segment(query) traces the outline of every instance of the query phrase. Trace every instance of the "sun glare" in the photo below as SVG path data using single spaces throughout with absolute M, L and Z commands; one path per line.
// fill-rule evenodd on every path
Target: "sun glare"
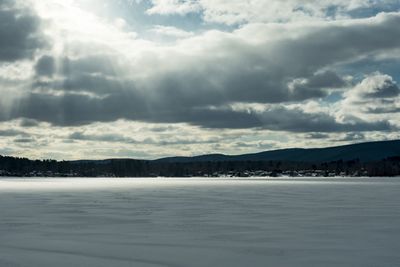
M 121 31 L 122 22 L 116 23 L 110 22 L 98 16 L 89 10 L 84 9 L 73 0 L 66 1 L 56 0 L 43 0 L 45 1 L 35 2 L 35 6 L 39 15 L 47 21 L 50 25 L 48 32 L 54 39 L 60 39 L 64 42 L 76 40 L 80 42 L 103 43 L 112 44 L 114 41 L 124 39 L 121 37 L 132 37 L 132 35 L 127 35 Z M 60 40 L 55 40 L 56 43 Z
M 99 23 L 98 18 L 89 12 L 80 8 L 76 5 L 74 1 L 45 0 L 37 4 L 38 13 L 42 17 L 50 21 L 53 25 L 53 29 L 55 28 L 58 30 L 70 33 L 81 35 L 85 35 L 92 38 L 100 37 L 104 32 L 104 30 L 101 23 Z

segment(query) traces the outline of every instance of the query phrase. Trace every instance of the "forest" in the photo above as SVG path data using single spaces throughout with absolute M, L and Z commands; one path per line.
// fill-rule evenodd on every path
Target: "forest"
M 148 177 L 213 177 L 230 176 L 234 177 L 253 176 L 340 176 L 400 176 L 400 157 L 389 157 L 383 160 L 363 162 L 358 159 L 350 160 L 340 160 L 325 162 L 268 161 L 215 161 L 177 162 L 142 160 L 126 159 L 117 159 L 85 161 L 32 160 L 23 158 L 0 156 L 0 176 L 31 177 Z

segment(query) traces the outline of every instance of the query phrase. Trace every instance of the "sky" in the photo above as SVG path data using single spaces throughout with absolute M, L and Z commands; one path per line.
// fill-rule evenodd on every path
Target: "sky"
M 190 156 L 211 153 L 239 154 L 291 147 L 322 147 L 369 141 L 400 139 L 400 1 L 394 0 L 135 0 L 0 0 L 0 155 L 64 160 L 77 159 L 128 158 L 154 159 L 174 155 Z

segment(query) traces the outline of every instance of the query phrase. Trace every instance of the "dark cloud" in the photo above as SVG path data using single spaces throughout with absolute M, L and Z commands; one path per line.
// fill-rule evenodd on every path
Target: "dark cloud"
M 117 134 L 109 134 L 95 135 L 91 135 L 80 132 L 75 132 L 69 135 L 69 139 L 76 140 L 86 141 L 107 142 L 113 142 L 132 143 L 139 143 L 134 139 Z
M 35 120 L 23 118 L 23 120 L 22 118 L 19 125 L 22 127 L 26 127 L 26 128 L 39 126 L 39 122 Z
M 369 108 L 367 109 L 367 113 L 374 114 L 381 114 L 396 113 L 400 113 L 400 107 L 372 107 L 374 108 Z
M 302 92 L 307 92 L 307 89 L 311 91 L 313 89 L 317 92 L 322 92 L 320 88 L 328 88 L 332 89 L 337 88 L 341 88 L 347 85 L 346 81 L 343 80 L 343 78 L 339 77 L 338 74 L 332 71 L 326 71 L 321 73 L 317 73 L 307 79 L 301 79 L 293 83 L 293 88 L 298 94 L 302 94 Z
M 35 88 L 40 89 L 53 90 L 63 92 L 90 93 L 99 96 L 103 96 L 109 94 L 115 93 L 126 88 L 130 88 L 134 89 L 134 85 L 130 84 L 129 82 L 123 81 L 118 80 L 114 78 L 109 78 L 101 76 L 98 76 L 81 73 L 78 73 L 73 76 L 62 78 L 58 78 L 51 81 L 45 80 L 37 80 L 34 84 Z
M 110 56 L 105 53 L 101 56 L 84 56 L 80 58 L 71 59 L 67 57 L 57 58 L 46 55 L 41 57 L 37 62 L 35 66 L 35 70 L 37 78 L 33 84 L 33 88 L 51 90 L 70 92 L 85 92 L 101 96 L 109 94 L 117 93 L 122 90 L 135 90 L 136 86 L 133 82 L 122 77 L 127 66 L 123 66 L 118 63 L 118 59 L 114 56 Z M 43 77 L 48 78 L 54 75 L 58 76 L 52 79 L 42 79 Z M 57 70 L 56 68 L 57 61 Z
M 340 123 L 332 116 L 326 113 L 306 113 L 300 109 L 287 109 L 283 107 L 279 107 L 271 110 L 261 115 L 264 128 L 272 130 L 283 130 L 293 132 L 320 132 L 318 133 L 337 132 L 362 131 L 389 131 L 395 129 L 390 123 L 385 121 L 369 122 L 359 120 L 353 123 Z
M 30 143 L 34 143 L 35 141 L 35 139 L 31 138 L 16 138 L 15 140 L 14 138 L 14 143 L 19 143 L 23 144 Z
M 22 135 L 26 135 L 28 134 L 24 132 L 19 130 L 11 129 L 6 129 L 4 130 L 0 130 L 0 136 L 5 137 L 10 137 Z
M 307 134 L 306 137 L 306 138 L 311 139 L 328 139 L 330 137 L 329 134 L 323 133 L 309 133 L 311 134 Z
M 336 64 L 400 46 L 400 14 L 382 14 L 375 18 L 349 23 L 336 22 L 305 26 L 304 29 L 282 28 L 282 38 L 267 40 L 254 44 L 228 34 L 216 33 L 217 37 L 206 35 L 198 38 L 208 43 L 202 46 L 202 51 L 195 55 L 187 55 L 179 53 L 167 59 L 151 54 L 144 64 L 151 62 L 152 66 L 142 66 L 146 71 L 146 78 L 139 81 L 129 77 L 130 66 L 117 56 L 113 57 L 106 53 L 102 56 L 81 56 L 73 59 L 65 57 L 57 59 L 47 56 L 42 57 L 37 63 L 35 69 L 39 77 L 34 86 L 35 93 L 26 94 L 18 100 L 18 105 L 14 105 L 10 111 L 1 115 L 3 120 L 25 118 L 49 122 L 55 125 L 65 126 L 89 124 L 95 122 L 108 122 L 120 119 L 160 123 L 187 123 L 207 128 L 261 128 L 279 131 L 304 132 L 385 131 L 392 129 L 392 125 L 384 121 L 372 122 L 358 121 L 354 123 L 340 123 L 331 115 L 324 113 L 307 113 L 299 109 L 288 109 L 278 105 L 264 112 L 240 111 L 227 107 L 234 103 L 275 103 L 294 102 L 327 96 L 327 89 L 344 87 L 347 83 L 335 72 L 330 70 L 320 71 Z M 40 76 L 51 77 L 55 70 L 53 64 L 57 61 L 60 65 L 56 79 L 41 79 Z M 393 95 L 398 88 L 389 86 L 384 90 L 386 95 Z M 151 68 L 162 64 L 161 70 L 156 71 Z M 39 89 L 47 89 L 59 91 L 55 93 Z M 244 28 L 234 34 L 240 35 Z M 256 27 L 268 28 L 265 24 Z M 296 35 L 291 34 L 296 30 Z
M 102 98 L 94 98 L 84 95 L 67 95 L 59 96 L 34 94 L 24 100 L 18 109 L 14 110 L 14 116 L 46 121 L 56 125 L 66 126 L 87 124 L 98 121 L 113 121 L 121 118 L 130 120 L 160 123 L 179 123 L 183 122 L 207 128 L 228 128 L 232 129 L 255 128 L 262 128 L 279 131 L 304 132 L 334 132 L 357 131 L 387 131 L 393 128 L 388 122 L 370 122 L 360 121 L 350 124 L 338 123 L 335 118 L 325 113 L 306 113 L 300 109 L 288 109 L 283 106 L 272 108 L 264 112 L 246 111 L 238 111 L 231 108 L 216 109 L 212 108 L 201 108 L 183 109 L 167 107 L 163 109 L 158 109 L 153 106 L 147 110 L 141 101 L 136 100 L 134 96 L 121 94 Z
M 99 55 L 86 55 L 78 57 L 70 58 L 66 56 L 62 56 L 58 58 L 50 55 L 44 55 L 39 58 L 36 63 L 35 70 L 38 75 L 52 76 L 56 71 L 58 75 L 67 78 L 74 77 L 78 75 L 105 77 L 111 77 L 115 78 L 120 76 L 124 72 L 124 68 L 127 67 L 127 62 L 116 55 L 109 52 L 109 51 L 106 49 L 99 51 Z M 56 61 L 57 63 L 57 70 L 56 67 Z
M 307 30 L 307 32 L 289 41 L 277 43 L 274 51 L 274 58 L 281 64 L 287 66 L 289 72 L 298 73 L 304 73 L 315 72 L 315 69 L 320 69 L 326 65 L 334 63 L 345 62 L 355 58 L 365 56 L 371 53 L 382 51 L 386 49 L 395 49 L 400 47 L 400 30 L 398 26 L 400 22 L 400 15 L 397 13 L 383 13 L 374 18 L 352 24 L 340 23 L 335 22 L 324 24 L 320 27 L 315 27 Z
M 155 126 L 157 127 L 153 127 L 149 128 L 150 131 L 155 132 L 157 133 L 162 132 L 172 131 L 176 129 L 175 127 L 171 126 Z
M 381 85 L 374 88 L 373 87 L 373 92 L 368 92 L 363 94 L 363 97 L 368 98 L 389 98 L 398 97 L 400 94 L 400 90 L 398 86 L 391 80 L 389 81 L 385 81 L 385 83 Z
M 45 76 L 49 77 L 53 76 L 53 75 L 55 71 L 55 60 L 53 57 L 49 56 L 45 55 L 47 56 L 42 56 L 38 61 L 35 66 L 35 70 L 37 75 L 40 76 Z
M 0 0 L 0 61 L 13 61 L 32 57 L 37 50 L 45 46 L 46 42 L 40 28 L 40 20 L 30 9 L 19 7 L 17 2 L 9 0 Z

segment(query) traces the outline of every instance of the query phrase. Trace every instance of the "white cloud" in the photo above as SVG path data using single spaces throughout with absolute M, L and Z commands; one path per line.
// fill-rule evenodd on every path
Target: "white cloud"
M 171 26 L 155 25 L 150 31 L 158 35 L 161 35 L 169 37 L 180 38 L 185 38 L 193 36 L 194 34 L 193 32 L 187 31 Z
M 147 10 L 148 15 L 149 14 L 177 14 L 184 15 L 188 13 L 196 12 L 200 11 L 201 6 L 199 2 L 195 0 L 152 0 L 153 7 Z
M 367 76 L 356 86 L 345 94 L 346 98 L 354 103 L 362 102 L 363 101 L 367 101 L 370 99 L 390 99 L 396 97 L 400 95 L 400 91 L 396 83 L 391 76 L 382 74 L 378 72 Z
M 355 118 L 361 118 L 365 120 L 372 121 L 386 120 L 391 122 L 395 125 L 400 126 L 399 122 L 400 120 L 400 90 L 396 82 L 391 76 L 377 72 L 366 76 L 362 81 L 353 88 L 345 93 L 344 94 L 344 100 L 340 103 L 341 107 L 339 114 L 342 120 L 354 121 Z
M 380 8 L 385 7 L 391 4 L 397 4 L 396 0 L 309 0 L 305 1 L 295 0 L 249 0 L 245 1 L 241 0 L 151 0 L 152 6 L 148 11 L 149 14 L 185 14 L 195 12 L 202 12 L 205 21 L 229 24 L 256 22 L 273 22 L 294 21 L 316 19 L 335 19 L 348 17 L 348 12 L 356 9 L 365 8 Z

